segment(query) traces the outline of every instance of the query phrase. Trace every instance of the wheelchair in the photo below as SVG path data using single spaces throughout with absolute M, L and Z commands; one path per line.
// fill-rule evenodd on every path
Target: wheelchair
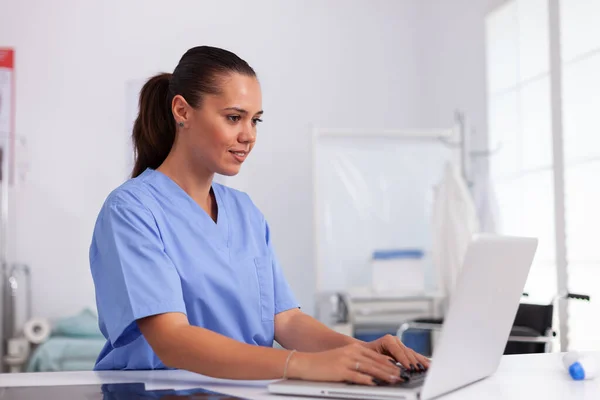
M 520 303 L 505 349 L 503 354 L 522 354 L 551 352 L 556 332 L 553 327 L 553 314 L 558 301 L 562 299 L 586 301 L 590 302 L 590 296 L 576 293 L 565 293 L 567 294 L 554 296 L 550 304 L 538 304 Z M 433 351 L 432 346 L 431 333 L 440 330 L 443 324 L 443 319 L 437 319 L 423 318 L 405 322 L 400 325 L 396 336 L 404 341 L 404 335 L 411 330 L 429 333 L 429 347 L 424 355 L 431 357 Z M 523 297 L 528 297 L 528 293 L 523 293 Z

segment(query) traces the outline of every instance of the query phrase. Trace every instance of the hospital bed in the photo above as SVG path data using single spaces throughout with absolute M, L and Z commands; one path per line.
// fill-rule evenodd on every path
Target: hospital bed
M 96 360 L 102 348 L 107 341 L 103 338 L 91 337 L 87 338 L 67 337 L 51 337 L 48 341 L 38 346 L 33 352 L 28 362 L 26 369 L 27 372 L 46 372 L 69 371 L 89 371 L 93 370 Z
M 25 369 L 29 372 L 48 372 L 93 370 L 96 360 L 106 341 L 98 327 L 98 318 L 95 312 L 89 309 L 85 309 L 77 314 L 54 321 L 51 336 L 45 341 L 34 349 Z
M 4 360 L 10 372 L 47 372 L 70 371 L 84 371 L 93 369 L 97 358 L 106 342 L 98 327 L 98 321 L 96 313 L 89 309 L 85 309 L 75 315 L 45 322 L 46 326 L 39 334 L 38 339 L 33 340 L 31 333 L 9 339 L 9 351 Z M 39 319 L 36 324 L 40 325 Z

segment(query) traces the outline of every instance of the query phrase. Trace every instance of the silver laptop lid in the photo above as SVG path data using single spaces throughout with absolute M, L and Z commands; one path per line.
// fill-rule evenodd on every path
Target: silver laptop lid
M 522 293 L 537 247 L 538 239 L 479 235 L 473 241 L 467 250 L 462 269 L 453 293 L 440 337 L 434 348 L 432 365 L 428 372 L 421 398 L 426 400 L 449 392 L 489 376 L 497 369 L 514 321 Z

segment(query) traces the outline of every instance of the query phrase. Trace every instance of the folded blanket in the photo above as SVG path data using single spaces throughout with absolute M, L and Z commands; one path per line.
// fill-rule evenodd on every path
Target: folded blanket
M 79 314 L 53 321 L 51 335 L 49 339 L 35 348 L 28 362 L 27 372 L 92 370 L 99 354 L 106 341 L 98 327 L 98 319 L 96 313 L 89 309 L 84 309 Z
M 98 356 L 106 341 L 103 337 L 99 338 L 80 338 L 58 337 L 52 337 L 36 348 L 29 360 L 27 367 L 27 372 L 48 372 L 61 371 L 92 370 Z
M 78 314 L 73 316 L 60 319 L 53 322 L 52 336 L 79 337 L 97 337 L 95 338 L 103 337 L 98 325 L 98 318 L 95 312 L 89 309 L 84 309 Z

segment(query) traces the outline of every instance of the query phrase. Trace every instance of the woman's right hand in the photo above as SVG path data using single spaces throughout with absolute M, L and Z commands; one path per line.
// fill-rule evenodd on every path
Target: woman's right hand
M 336 349 L 314 353 L 296 353 L 291 356 L 288 367 L 288 374 L 289 378 L 314 381 L 347 382 L 372 386 L 376 385 L 374 379 L 389 383 L 397 383 L 403 380 L 400 376 L 401 372 L 400 368 L 395 365 L 395 361 L 388 357 L 380 354 L 360 344 L 352 344 Z

